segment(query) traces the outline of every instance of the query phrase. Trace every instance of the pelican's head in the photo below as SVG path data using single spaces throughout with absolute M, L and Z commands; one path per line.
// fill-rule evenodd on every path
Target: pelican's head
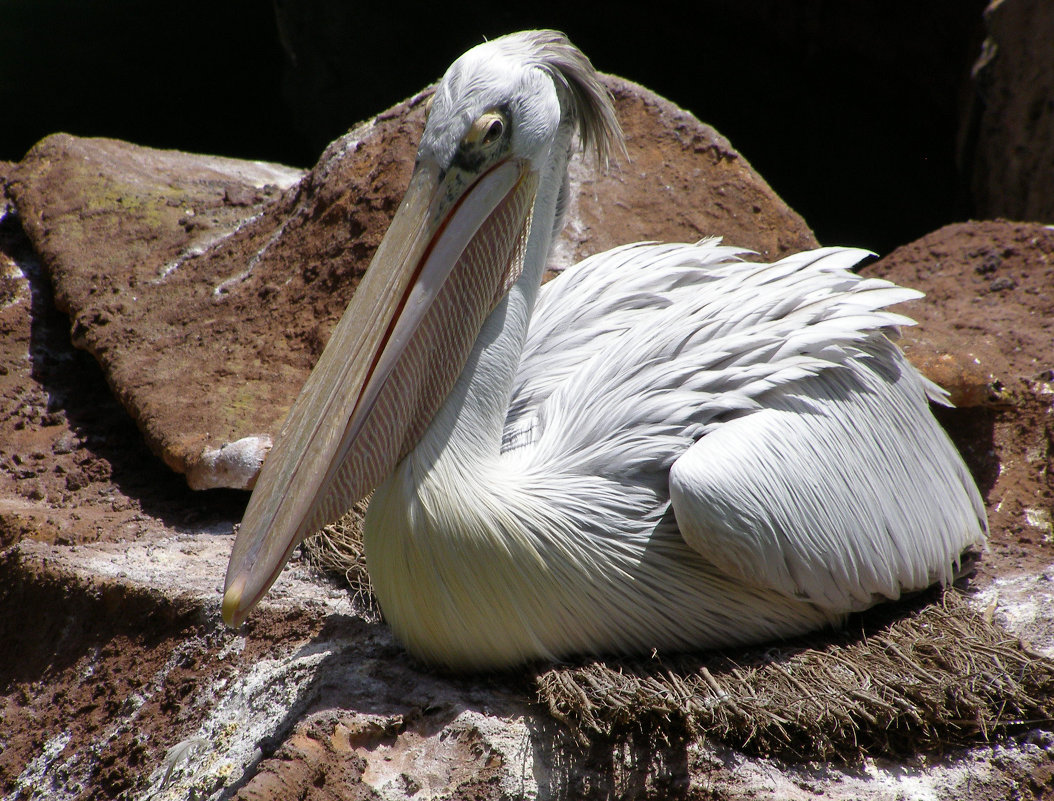
M 445 169 L 458 167 L 477 174 L 487 161 L 513 157 L 528 161 L 536 172 L 541 172 L 550 162 L 559 127 L 577 125 L 586 149 L 594 149 L 601 160 L 606 161 L 612 147 L 621 136 L 608 93 L 587 58 L 560 33 L 552 31 L 532 31 L 509 35 L 480 45 L 465 53 L 450 66 L 430 100 L 430 112 L 419 148 L 418 162 L 431 161 Z
M 271 586 L 297 544 L 307 534 L 339 516 L 387 476 L 418 441 L 456 381 L 485 320 L 523 271 L 537 204 L 545 197 L 550 226 L 564 180 L 571 131 L 577 128 L 583 144 L 605 162 L 620 133 L 609 96 L 586 57 L 557 32 L 537 31 L 510 35 L 476 47 L 454 62 L 436 89 L 408 190 L 356 293 L 288 415 L 261 472 L 238 533 L 227 573 L 222 615 L 231 626 L 240 623 Z

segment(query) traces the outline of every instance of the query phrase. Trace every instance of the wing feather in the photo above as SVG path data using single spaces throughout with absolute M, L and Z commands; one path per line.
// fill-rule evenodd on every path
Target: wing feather
M 772 264 L 741 262 L 742 251 L 708 240 L 695 245 L 642 243 L 618 248 L 586 259 L 543 287 L 532 318 L 506 421 L 504 450 L 522 447 L 547 428 L 568 450 L 587 444 L 587 437 L 606 438 L 613 431 L 669 427 L 693 441 L 714 416 L 754 410 L 756 396 L 842 361 L 877 331 L 911 323 L 909 319 L 880 310 L 884 305 L 919 296 L 880 279 L 863 279 L 843 269 L 869 255 L 861 250 L 824 248 L 795 255 Z
M 827 608 L 845 611 L 866 608 L 878 600 L 952 579 L 963 549 L 983 543 L 985 527 L 984 506 L 958 454 L 927 410 L 921 393 L 904 371 L 890 381 L 869 360 L 889 361 L 888 345 L 839 367 L 810 376 L 791 393 L 770 397 L 761 411 L 729 422 L 698 441 L 676 460 L 669 477 L 672 500 L 681 533 L 691 547 L 731 574 L 757 586 L 775 588 Z

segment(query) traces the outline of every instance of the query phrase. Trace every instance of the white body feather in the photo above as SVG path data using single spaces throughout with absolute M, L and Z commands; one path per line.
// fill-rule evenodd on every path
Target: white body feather
M 425 659 L 460 667 L 491 667 L 576 653 L 634 652 L 732 645 L 788 636 L 840 620 L 847 613 L 951 577 L 964 548 L 984 542 L 984 507 L 964 464 L 925 406 L 943 393 L 917 373 L 885 335 L 891 327 L 911 322 L 883 309 L 919 293 L 846 271 L 866 254 L 848 249 L 820 249 L 766 265 L 741 262 L 735 250 L 706 241 L 697 245 L 632 245 L 591 257 L 543 287 L 525 332 L 535 276 L 526 275 L 487 323 L 458 385 L 418 446 L 375 493 L 366 524 L 367 559 L 383 611 L 400 640 Z M 485 436 L 479 408 L 507 409 L 500 435 Z M 489 397 L 466 414 L 467 398 Z

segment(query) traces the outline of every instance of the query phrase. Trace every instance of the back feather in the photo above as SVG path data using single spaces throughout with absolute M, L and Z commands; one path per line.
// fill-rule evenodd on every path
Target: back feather
M 642 243 L 617 248 L 584 260 L 543 287 L 530 326 L 506 421 L 503 452 L 530 446 L 538 460 L 603 448 L 615 462 L 625 458 L 626 436 L 648 448 L 665 442 L 670 452 L 651 454 L 660 470 L 712 425 L 761 408 L 765 392 L 793 392 L 794 383 L 878 346 L 894 363 L 913 374 L 922 394 L 943 392 L 914 372 L 885 335 L 912 320 L 884 310 L 885 306 L 920 297 L 920 293 L 877 279 L 864 279 L 846 270 L 869 254 L 856 249 L 826 248 L 797 254 L 772 264 L 741 262 L 742 251 L 708 240 L 695 245 Z

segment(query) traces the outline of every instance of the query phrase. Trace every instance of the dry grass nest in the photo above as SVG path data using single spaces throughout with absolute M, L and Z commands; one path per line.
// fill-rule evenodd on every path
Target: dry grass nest
M 538 704 L 567 728 L 583 747 L 599 740 L 641 735 L 670 739 L 708 737 L 745 752 L 794 760 L 833 759 L 853 761 L 863 756 L 901 756 L 943 750 L 1054 724 L 1054 661 L 1030 651 L 993 620 L 994 609 L 981 610 L 960 591 L 950 587 L 852 616 L 844 628 L 771 646 L 716 653 L 625 659 L 585 660 L 574 664 L 536 668 L 530 672 Z M 305 541 L 305 552 L 316 567 L 347 580 L 359 611 L 377 620 L 380 613 L 370 590 L 361 541 L 362 506 Z

